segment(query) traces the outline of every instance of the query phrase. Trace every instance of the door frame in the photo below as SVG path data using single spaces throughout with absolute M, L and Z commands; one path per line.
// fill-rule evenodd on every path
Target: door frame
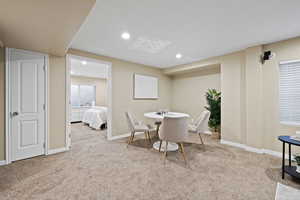
M 71 107 L 70 96 L 71 76 L 71 65 L 70 60 L 72 57 L 75 58 L 88 61 L 95 62 L 100 64 L 104 64 L 108 66 L 107 77 L 107 104 L 108 108 L 107 119 L 107 139 L 111 141 L 112 135 L 112 63 L 98 59 L 83 56 L 79 56 L 74 54 L 67 54 L 66 57 L 66 106 L 67 104 L 66 108 L 66 138 L 67 148 L 69 149 L 71 145 L 71 139 L 70 135 L 71 131 L 70 122 Z
M 11 126 L 10 128 L 11 120 L 10 116 L 11 108 L 11 100 L 10 75 L 11 72 L 10 67 L 10 58 L 12 51 L 20 52 L 23 53 L 27 54 L 44 56 L 45 58 L 45 81 L 45 89 L 44 87 L 45 93 L 45 122 L 44 131 L 45 135 L 44 140 L 45 145 L 44 148 L 44 155 L 48 155 L 48 151 L 49 145 L 48 141 L 49 127 L 49 111 L 48 113 L 49 107 L 49 76 L 48 70 L 49 64 L 49 58 L 48 54 L 45 54 L 37 52 L 12 48 L 6 48 L 5 51 L 5 106 L 5 147 L 5 158 L 6 164 L 9 164 L 13 161 L 11 160 L 12 156 L 11 154 L 12 152 L 11 147 L 12 149 L 11 141 L 12 143 L 11 132 Z

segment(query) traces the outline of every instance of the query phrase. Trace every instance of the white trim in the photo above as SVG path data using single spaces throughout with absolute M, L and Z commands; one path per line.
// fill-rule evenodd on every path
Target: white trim
M 112 135 L 112 63 L 98 59 L 91 58 L 72 54 L 67 54 L 66 78 L 66 82 L 68 90 L 67 92 L 66 90 L 66 101 L 68 101 L 69 106 L 66 106 L 66 116 L 67 114 L 66 120 L 67 118 L 66 123 L 69 123 L 70 109 L 70 104 L 69 104 L 70 100 L 70 71 L 71 67 L 70 65 L 70 61 L 69 61 L 71 57 L 79 59 L 98 63 L 102 64 L 107 65 L 107 75 L 106 79 L 108 84 L 107 85 L 107 97 L 108 101 L 107 126 L 107 139 L 111 141 Z M 71 140 L 69 139 L 68 138 L 69 142 L 70 140 L 69 145 L 71 145 Z M 66 138 L 68 134 L 66 132 Z
M 260 154 L 263 154 L 264 153 L 263 149 L 260 149 L 245 145 L 244 148 L 246 151 L 252 152 Z
M 10 87 L 10 61 L 11 51 L 19 52 L 29 54 L 39 55 L 44 57 L 45 71 L 45 125 L 45 130 L 44 143 L 45 141 L 44 155 L 48 155 L 48 148 L 49 144 L 48 140 L 49 128 L 49 111 L 48 113 L 49 107 L 49 75 L 48 71 L 49 63 L 49 58 L 48 54 L 44 54 L 42 53 L 25 50 L 10 48 L 6 48 L 5 50 L 6 54 L 5 69 L 5 119 L 5 138 L 6 136 L 5 144 L 6 148 L 5 150 L 6 160 L 6 164 L 12 163 L 11 159 L 12 155 L 11 154 L 11 149 L 10 120 L 10 116 L 9 114 L 11 110 L 11 106 L 10 101 L 11 103 L 10 94 L 11 94 Z
M 107 137 L 109 141 L 113 136 L 112 135 L 112 112 L 113 108 L 112 103 L 112 63 L 109 63 L 108 65 L 107 78 L 107 83 L 108 81 L 107 87 L 107 89 L 108 109 L 109 107 L 108 111 L 107 126 Z
M 113 63 L 109 62 L 98 59 L 88 57 L 75 55 L 73 54 L 67 54 L 69 57 L 70 58 L 72 57 L 73 58 L 87 61 L 94 62 L 102 64 L 111 66 L 112 64 Z M 105 77 L 108 78 L 110 77 Z M 70 63 L 69 64 L 70 66 Z
M 289 64 L 293 63 L 300 62 L 300 60 L 290 60 L 286 61 L 280 61 L 279 63 L 280 65 Z
M 49 99 L 50 95 L 49 94 L 50 90 L 49 77 L 49 57 L 46 53 L 45 56 L 45 91 L 46 89 L 45 94 L 45 137 L 45 147 L 44 151 L 45 155 L 48 155 L 49 143 L 49 127 L 50 121 L 49 123 L 50 118 L 49 113 L 49 104 L 50 100 Z
M 280 124 L 283 125 L 293 126 L 300 127 L 300 123 L 289 121 L 280 121 Z
M 220 142 L 222 144 L 228 145 L 240 148 L 245 149 L 245 145 L 243 144 L 233 142 L 221 139 Z
M 11 163 L 10 156 L 9 157 L 10 149 L 9 151 L 10 143 L 10 137 L 9 135 L 10 131 L 9 120 L 8 120 L 10 116 L 9 117 L 10 105 L 10 95 L 9 84 L 10 70 L 7 70 L 10 68 L 9 64 L 10 64 L 9 60 L 10 54 L 10 49 L 6 47 L 5 52 L 6 52 L 5 57 L 6 60 L 4 61 L 6 62 L 5 67 L 5 139 L 5 147 L 6 145 L 5 154 L 6 164 L 7 164 Z
M 7 165 L 7 161 L 5 160 L 0 160 L 0 166 Z
M 223 144 L 232 146 L 243 149 L 247 151 L 256 153 L 261 154 L 266 154 L 281 158 L 282 158 L 282 153 L 276 151 L 265 149 L 260 149 L 248 146 L 247 145 L 233 142 L 221 139 L 220 143 Z M 285 154 L 285 158 L 288 159 L 288 154 Z M 293 157 L 292 160 L 294 160 Z
M 69 58 L 70 60 L 68 53 L 66 56 L 65 80 L 66 88 L 65 94 L 66 93 L 65 101 L 66 107 L 65 120 L 65 145 L 68 150 L 71 148 L 71 134 L 70 117 L 71 111 L 70 94 L 70 63 Z
M 110 137 L 110 138 L 107 139 L 109 140 L 116 140 L 128 137 L 132 134 L 131 133 L 128 133 L 120 135 Z M 135 136 L 140 135 L 145 133 L 142 132 L 137 132 L 136 131 Z
M 67 147 L 63 147 L 61 148 L 53 149 L 49 149 L 48 151 L 48 155 L 51 155 L 59 153 L 65 152 L 69 150 Z
M 264 149 L 262 149 L 265 154 L 272 155 L 273 156 L 282 158 L 282 153 L 281 152 L 277 152 L 272 150 Z M 286 154 L 285 157 L 288 158 L 288 154 Z

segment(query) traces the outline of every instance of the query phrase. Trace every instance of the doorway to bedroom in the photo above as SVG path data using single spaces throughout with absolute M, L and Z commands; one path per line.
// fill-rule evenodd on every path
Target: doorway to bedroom
M 73 144 L 97 137 L 102 137 L 109 140 L 111 136 L 111 63 L 106 62 L 99 60 L 73 55 L 67 55 L 67 86 L 68 93 L 66 98 L 69 105 L 67 109 L 68 126 L 67 135 L 67 141 L 69 148 Z

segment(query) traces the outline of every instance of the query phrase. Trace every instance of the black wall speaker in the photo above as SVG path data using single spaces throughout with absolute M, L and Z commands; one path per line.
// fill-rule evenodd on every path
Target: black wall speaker
M 273 56 L 274 54 L 270 51 L 265 51 L 261 57 L 261 61 L 263 65 L 264 64 L 266 60 L 270 60 Z

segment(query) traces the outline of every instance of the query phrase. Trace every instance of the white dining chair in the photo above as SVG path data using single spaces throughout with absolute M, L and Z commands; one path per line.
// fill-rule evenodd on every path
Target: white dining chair
M 178 144 L 180 152 L 182 153 L 185 162 L 187 165 L 187 162 L 183 145 L 183 142 L 187 140 L 188 134 L 188 126 L 187 117 L 173 117 L 165 116 L 162 122 L 162 125 L 159 131 L 159 137 L 161 141 L 165 141 L 166 143 L 165 150 L 164 155 L 165 153 L 164 159 L 164 163 L 165 161 L 167 156 L 168 146 L 168 142 L 173 142 Z M 160 145 L 159 150 L 160 152 L 162 142 L 160 142 Z
M 152 143 L 150 135 L 151 130 L 152 131 L 154 131 L 151 127 L 145 124 L 141 121 L 137 121 L 129 112 L 125 112 L 125 114 L 128 126 L 130 130 L 131 134 L 129 140 L 128 138 L 128 142 L 127 146 L 132 143 L 133 139 L 134 139 L 135 133 L 140 132 L 144 132 L 146 140 L 148 140 L 150 145 Z
M 202 145 L 204 145 L 203 138 L 202 140 L 201 134 L 203 134 L 208 131 L 209 131 L 208 124 L 208 123 L 210 116 L 210 111 L 203 111 L 197 119 L 197 120 L 191 122 L 188 127 L 190 132 L 197 134 L 198 134 Z

